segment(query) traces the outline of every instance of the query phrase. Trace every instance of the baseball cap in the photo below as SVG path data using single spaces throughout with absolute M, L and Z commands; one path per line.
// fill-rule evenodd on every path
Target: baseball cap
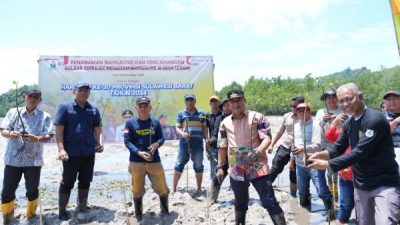
M 142 104 L 143 103 L 150 104 L 150 99 L 148 97 L 144 96 L 143 97 L 139 97 L 136 101 L 136 104 Z
M 332 96 L 332 95 L 336 96 L 336 91 L 332 88 L 329 89 L 324 92 L 325 93 L 321 95 L 320 99 L 321 101 L 325 101 L 326 97 L 330 95 Z
M 244 92 L 241 90 L 236 89 L 229 91 L 227 94 L 227 99 L 230 100 L 234 98 L 240 98 L 244 97 Z
M 86 82 L 80 81 L 82 82 L 78 82 L 75 87 L 75 89 L 83 87 L 87 87 L 87 88 L 91 89 L 90 84 Z
M 184 101 L 185 100 L 189 98 L 196 99 L 196 96 L 194 94 L 190 93 L 188 95 L 187 93 L 184 97 Z
M 311 106 L 310 108 L 309 104 L 305 103 L 301 103 L 299 104 L 298 104 L 296 108 L 297 110 L 306 108 L 306 109 L 311 111 Z
M 225 98 L 221 103 L 219 106 L 219 108 L 221 111 L 224 105 L 225 104 L 229 102 L 228 99 Z
M 398 91 L 391 90 L 391 91 L 386 92 L 383 97 L 383 99 L 385 99 L 391 95 L 400 96 L 400 92 Z
M 303 103 L 305 100 L 303 96 L 295 96 L 291 98 L 291 100 L 299 103 Z
M 215 95 L 210 97 L 209 101 L 214 100 L 218 100 L 216 101 L 220 102 L 220 98 L 217 96 Z
M 39 89 L 35 88 L 28 88 L 24 93 L 23 91 L 23 96 L 25 96 L 31 94 L 36 94 L 40 96 L 41 96 L 41 91 Z

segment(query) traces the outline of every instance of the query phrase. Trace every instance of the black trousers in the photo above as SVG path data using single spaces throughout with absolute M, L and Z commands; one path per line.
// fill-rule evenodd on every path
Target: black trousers
M 90 156 L 86 156 L 72 157 L 67 160 L 63 162 L 63 169 L 62 180 L 60 184 L 59 193 L 70 193 L 74 186 L 76 180 L 78 177 L 78 189 L 89 189 L 91 182 L 93 178 L 93 173 L 95 158 L 95 155 Z
M 40 179 L 41 167 L 17 167 L 6 165 L 4 171 L 3 187 L 1 195 L 2 199 L 2 203 L 7 203 L 12 201 L 16 198 L 15 193 L 23 174 L 25 181 L 25 186 L 27 191 L 26 196 L 30 202 L 31 201 L 37 199 L 39 195 L 38 186 L 39 188 Z
M 270 175 L 271 182 L 274 182 L 277 177 L 283 170 L 286 165 L 290 160 L 290 156 L 291 152 L 290 149 L 288 149 L 280 145 L 272 162 L 271 170 Z M 295 171 L 290 171 L 289 176 L 291 184 L 292 183 L 296 183 L 296 171 L 294 170 Z

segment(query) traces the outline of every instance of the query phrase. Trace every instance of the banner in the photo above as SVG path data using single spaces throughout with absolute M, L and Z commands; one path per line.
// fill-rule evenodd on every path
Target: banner
M 391 6 L 393 19 L 396 35 L 397 44 L 399 53 L 400 55 L 400 0 L 390 0 L 390 4 Z
M 184 95 L 188 93 L 195 93 L 197 100 L 196 108 L 209 111 L 209 97 L 214 94 L 213 72 L 214 66 L 212 56 L 184 56 L 112 57 L 85 56 L 39 56 L 39 82 L 38 86 L 41 90 L 43 99 L 41 107 L 54 117 L 58 104 L 74 99 L 73 92 L 76 83 L 83 81 L 88 82 L 91 86 L 91 91 L 89 102 L 99 108 L 102 114 L 103 130 L 124 123 L 121 113 L 128 109 L 135 113 L 135 100 L 141 96 L 148 96 L 152 103 L 152 116 L 158 119 L 162 115 L 165 122 L 170 126 L 174 125 L 177 112 L 185 108 Z

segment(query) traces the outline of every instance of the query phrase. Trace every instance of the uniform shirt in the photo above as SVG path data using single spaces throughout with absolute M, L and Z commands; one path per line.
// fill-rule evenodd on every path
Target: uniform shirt
M 87 101 L 82 109 L 79 105 L 78 105 L 74 99 L 73 101 L 67 102 L 60 105 L 56 113 L 55 121 L 55 125 L 64 125 L 64 131 L 63 135 L 64 141 L 64 146 L 65 150 L 70 157 L 86 156 L 90 156 L 95 154 L 95 146 L 98 144 L 95 138 L 94 131 L 94 127 L 100 127 L 101 123 L 100 114 L 97 108 L 93 106 Z
M 291 112 L 284 114 L 282 122 L 279 128 L 279 132 L 283 133 L 281 140 L 281 145 L 287 149 L 291 149 L 293 142 L 293 134 L 294 124 L 298 122 L 298 121 L 297 117 L 292 113 L 294 112 Z
M 324 116 L 326 112 L 326 108 L 323 108 L 317 111 L 317 112 L 314 120 L 320 125 L 322 134 L 321 133 L 322 139 L 322 149 L 325 149 L 332 148 L 334 144 L 334 142 L 327 141 L 325 137 L 325 132 L 326 130 L 330 125 L 332 121 L 324 122 L 323 120 L 323 116 Z M 330 110 L 328 111 L 334 115 L 338 115 L 343 112 L 338 108 L 334 110 Z
M 146 120 L 140 120 L 136 115 L 126 122 L 125 128 L 124 141 L 125 145 L 130 152 L 130 162 L 148 162 L 138 155 L 138 151 L 148 151 L 147 147 L 148 147 L 153 143 L 158 142 L 160 146 L 164 143 L 164 139 L 160 124 L 158 120 L 149 118 Z M 157 149 L 154 153 L 154 158 L 152 162 L 160 162 L 159 154 Z
M 354 184 L 355 188 L 368 191 L 374 190 L 380 187 L 388 186 L 393 187 L 400 186 L 400 177 L 397 163 L 396 163 L 391 133 L 389 124 L 382 113 L 372 109 L 367 108 L 361 117 L 357 121 L 353 116 L 344 123 L 341 134 L 335 144 L 333 149 L 328 149 L 330 156 L 329 164 L 334 172 L 338 171 L 352 165 Z M 347 154 L 342 155 L 349 145 L 353 149 Z
M 400 127 L 398 124 L 396 128 L 392 133 L 392 135 L 393 143 L 395 148 L 400 148 Z M 386 118 L 389 122 L 391 122 L 396 119 L 396 118 L 400 116 L 400 113 L 393 113 L 386 111 L 385 110 L 384 114 Z
M 212 137 L 213 131 L 215 128 L 215 124 L 218 118 L 221 117 L 222 113 L 222 111 L 219 111 L 215 114 L 214 114 L 210 112 L 206 114 L 206 120 L 209 133 L 209 137 Z M 211 146 L 213 149 L 217 148 L 217 142 L 212 140 Z
M 176 127 L 177 127 L 181 129 L 185 132 L 187 132 L 191 135 L 190 140 L 189 138 L 191 147 L 195 146 L 198 147 L 203 147 L 203 139 L 205 138 L 203 133 L 203 129 L 206 129 L 206 117 L 204 113 L 202 111 L 195 109 L 194 113 L 190 113 L 185 109 L 178 112 L 176 119 Z M 186 140 L 181 137 L 180 138 L 180 142 L 185 142 L 186 144 Z
M 295 132 L 294 143 L 295 147 L 303 147 L 304 145 L 304 139 L 305 137 L 306 144 L 306 148 L 305 152 L 310 153 L 317 152 L 321 150 L 321 129 L 319 125 L 314 120 L 310 118 L 305 124 L 305 128 L 303 123 L 301 122 L 295 124 L 294 127 L 294 134 Z M 304 160 L 304 156 L 305 156 L 304 152 L 297 155 L 294 155 L 296 165 L 303 167 L 305 167 Z M 304 127 L 305 129 L 305 135 L 304 132 Z
M 236 118 L 232 115 L 228 116 L 221 122 L 219 130 L 218 143 L 219 148 L 228 148 L 228 161 L 230 168 L 230 177 L 237 181 L 243 181 L 246 179 L 251 180 L 259 177 L 269 175 L 268 159 L 266 153 L 261 154 L 257 162 L 252 162 L 248 157 L 248 152 L 253 151 L 259 146 L 264 138 L 271 138 L 271 130 L 269 120 L 260 113 L 252 111 L 246 110 L 243 117 L 239 118 Z
M 23 141 L 22 137 L 17 138 L 9 138 L 7 144 L 4 160 L 6 165 L 18 167 L 43 166 L 43 143 L 41 142 L 35 143 Z M 54 135 L 54 131 L 50 114 L 37 108 L 29 114 L 24 106 L 19 109 L 22 120 L 25 127 L 25 131 L 36 136 L 43 136 L 47 134 Z M 1 124 L 0 128 L 9 130 L 22 132 L 23 130 L 16 108 L 12 108 L 7 113 Z

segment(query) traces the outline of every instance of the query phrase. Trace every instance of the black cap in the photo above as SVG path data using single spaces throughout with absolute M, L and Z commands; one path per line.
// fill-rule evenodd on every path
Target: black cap
M 219 109 L 222 110 L 223 106 L 227 103 L 229 102 L 228 99 L 225 98 L 221 103 L 219 106 Z
M 121 115 L 122 117 L 126 115 L 128 115 L 133 116 L 133 112 L 130 110 L 124 110 Z
M 236 89 L 229 91 L 227 94 L 227 99 L 230 100 L 234 98 L 242 98 L 244 97 L 244 93 L 243 91 L 238 89 Z
M 383 99 L 385 99 L 391 95 L 398 96 L 400 96 L 400 92 L 398 91 L 391 90 L 393 91 L 389 91 L 384 94 Z
M 161 114 L 159 117 L 159 119 L 163 118 L 167 118 L 168 117 L 164 114 Z
M 23 96 L 25 96 L 31 94 L 36 94 L 40 96 L 41 96 L 41 91 L 39 89 L 35 88 L 28 88 L 24 93 L 23 91 Z
M 304 103 L 305 101 L 304 97 L 302 96 L 294 96 L 294 98 L 293 96 L 291 100 L 296 102 L 299 103 Z
M 144 96 L 143 97 L 139 97 L 136 101 L 136 104 L 147 103 L 145 104 L 150 104 L 150 99 L 148 97 Z
M 75 89 L 83 87 L 87 87 L 87 88 L 91 89 L 90 86 L 90 84 L 86 82 L 80 81 L 82 82 L 78 82 L 75 87 Z
M 325 101 L 326 97 L 330 95 L 332 96 L 336 96 L 336 91 L 332 88 L 329 89 L 324 92 L 325 93 L 321 95 L 320 99 L 321 101 Z

